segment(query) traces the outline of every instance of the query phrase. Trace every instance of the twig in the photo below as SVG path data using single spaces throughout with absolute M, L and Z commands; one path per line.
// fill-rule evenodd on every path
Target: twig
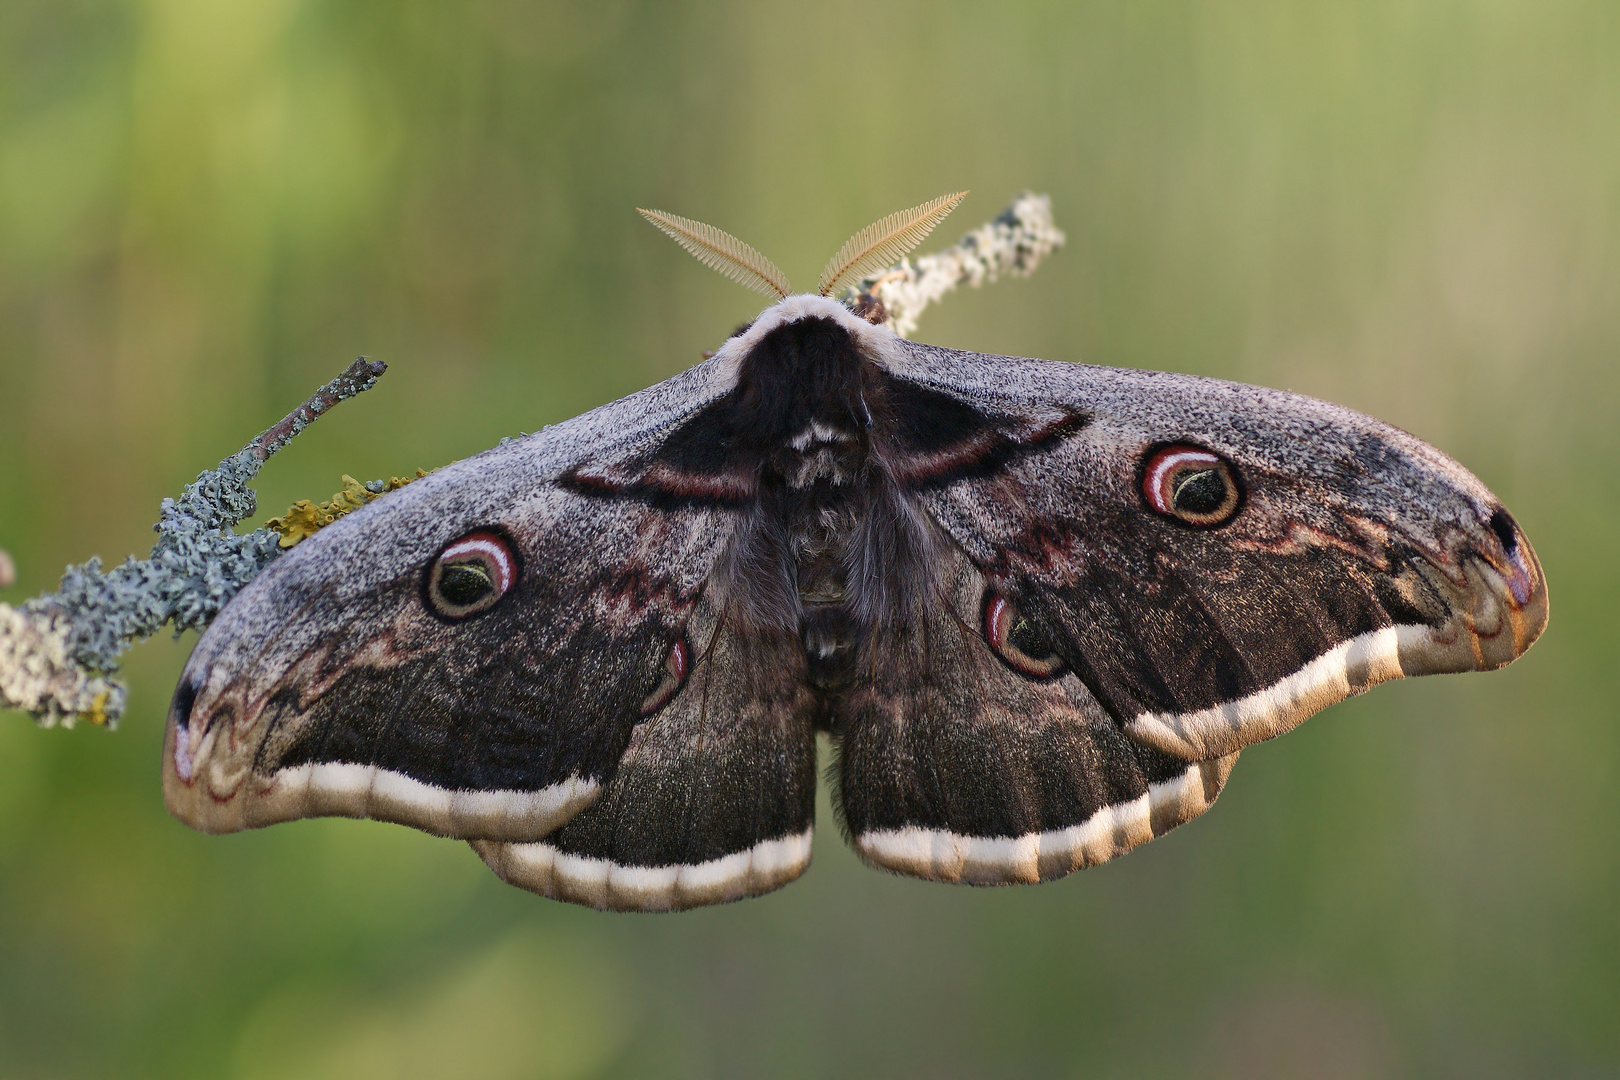
M 385 362 L 359 357 L 343 373 L 316 392 L 302 405 L 249 443 L 241 453 L 251 453 L 260 464 L 285 446 L 319 416 L 340 402 L 370 389 L 387 369 Z
M 1027 277 L 1046 256 L 1065 243 L 1065 236 L 1053 223 L 1049 196 L 1024 192 L 991 222 L 967 234 L 958 244 L 947 250 L 918 258 L 914 263 L 904 258 L 896 266 L 860 280 L 850 291 L 857 311 L 877 322 L 886 320 L 895 333 L 905 338 L 915 331 L 922 311 L 930 304 L 964 284 L 977 287 L 1004 274 Z
M 279 534 L 264 528 L 240 537 L 231 527 L 255 514 L 256 494 L 248 485 L 265 461 L 332 406 L 373 386 L 387 365 L 362 357 L 282 420 L 212 470 L 205 471 L 176 499 L 163 499 L 158 540 L 147 560 L 130 559 L 104 574 L 98 558 L 66 570 L 58 592 L 37 597 L 16 608 L 0 603 L 0 708 L 21 708 L 46 726 L 82 719 L 112 726 L 123 712 L 126 690 L 114 677 L 123 651 L 168 624 L 178 631 L 205 627 L 238 591 L 281 553 Z

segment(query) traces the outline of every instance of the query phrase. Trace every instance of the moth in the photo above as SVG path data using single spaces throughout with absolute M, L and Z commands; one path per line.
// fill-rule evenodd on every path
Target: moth
M 957 201 L 953 195 L 875 223 L 832 259 L 815 295 L 795 294 L 772 262 L 721 230 L 655 211 L 647 216 L 709 264 L 775 300 L 699 365 L 638 393 L 442 469 L 350 514 L 292 549 L 241 592 L 197 643 L 169 708 L 162 764 L 167 807 L 188 826 L 219 833 L 321 814 L 376 818 L 467 841 L 501 879 L 546 896 L 616 910 L 671 910 L 764 894 L 796 878 L 810 861 L 820 732 L 835 750 L 830 779 L 842 832 L 869 865 L 938 882 L 1040 882 L 1107 861 L 1199 815 L 1215 801 L 1242 747 L 1284 733 L 1330 704 L 1399 676 L 1494 669 L 1522 655 L 1547 624 L 1547 585 L 1532 546 L 1498 498 L 1458 463 L 1402 430 L 1308 397 L 1205 378 L 961 352 L 897 337 L 873 297 L 834 299 L 845 286 L 910 249 Z

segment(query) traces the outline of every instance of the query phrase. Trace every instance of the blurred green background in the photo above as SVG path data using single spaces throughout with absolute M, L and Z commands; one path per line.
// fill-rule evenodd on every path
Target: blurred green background
M 21 568 L 11 603 L 53 586 L 65 562 L 147 551 L 158 502 L 279 417 L 360 352 L 388 361 L 387 379 L 303 436 L 261 475 L 264 514 L 360 478 L 435 466 L 640 388 L 691 364 L 762 303 L 693 262 L 632 212 L 648 204 L 715 223 L 760 247 L 801 283 L 860 225 L 948 190 L 974 189 L 933 248 L 992 216 L 1022 187 L 1049 191 L 1070 243 L 1031 279 L 958 295 L 925 317 L 919 338 L 971 349 L 1193 372 L 1288 387 L 1363 409 L 1425 437 L 1469 465 L 1509 503 L 1545 560 L 1555 612 L 1544 642 L 1507 671 L 1386 686 L 1244 756 L 1217 811 L 1119 862 L 1038 888 L 970 891 L 866 871 L 841 845 L 824 807 L 816 863 L 802 881 L 764 899 L 676 916 L 603 916 L 501 886 L 465 846 L 374 822 L 308 821 L 226 838 L 194 835 L 165 815 L 157 773 L 163 709 L 191 640 L 150 642 L 131 653 L 132 710 L 121 730 L 39 731 L 20 715 L 0 716 L 0 1076 L 23 1077 L 1178 1077 L 1588 1077 L 1620 1075 L 1620 542 L 1620 7 L 1607 0 L 933 3 L 325 2 L 301 0 L 6 0 L 0 7 L 0 541 Z

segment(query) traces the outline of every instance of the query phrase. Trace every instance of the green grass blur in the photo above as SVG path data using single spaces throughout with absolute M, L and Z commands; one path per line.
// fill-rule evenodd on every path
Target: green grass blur
M 1544 641 L 1507 671 L 1385 686 L 1245 755 L 1216 811 L 1119 862 L 1040 888 L 970 891 L 890 877 L 859 867 L 823 812 L 816 864 L 801 881 L 765 899 L 677 916 L 611 916 L 544 901 L 499 884 L 465 846 L 377 823 L 315 820 L 216 839 L 191 833 L 164 813 L 157 774 L 163 709 L 191 640 L 148 642 L 129 655 L 132 709 L 121 730 L 38 731 L 20 715 L 0 716 L 0 1077 L 51 1077 L 1596 1077 L 1620 1073 L 1620 260 L 1620 7 L 1607 0 L 890 3 L 205 0 L 6 0 L 0 7 L 0 540 L 21 571 L 9 602 L 52 588 L 64 563 L 147 551 L 158 502 L 261 430 L 361 352 L 391 364 L 383 384 L 311 429 L 262 474 L 263 513 L 364 478 L 436 466 L 673 375 L 758 309 L 760 300 L 701 268 L 632 212 L 659 206 L 734 231 L 806 284 L 845 237 L 877 217 L 949 190 L 974 189 L 939 243 L 988 218 L 1022 187 L 1050 192 L 1070 244 L 1031 279 L 959 295 L 926 316 L 919 338 L 957 347 L 1216 375 L 1310 392 L 1394 421 L 1463 460 L 1508 502 L 1545 560 L 1555 611 Z

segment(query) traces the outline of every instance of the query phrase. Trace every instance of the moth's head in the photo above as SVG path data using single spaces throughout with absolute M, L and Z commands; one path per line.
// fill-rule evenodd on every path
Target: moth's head
M 711 356 L 723 370 L 736 371 L 750 355 L 781 354 L 780 361 L 791 368 L 801 367 L 807 353 L 817 351 L 810 339 L 835 337 L 839 348 L 852 348 L 860 354 L 889 366 L 904 362 L 897 352 L 896 336 L 888 326 L 865 320 L 843 301 L 811 294 L 797 294 L 785 297 L 763 311 L 747 325 L 737 329 Z

